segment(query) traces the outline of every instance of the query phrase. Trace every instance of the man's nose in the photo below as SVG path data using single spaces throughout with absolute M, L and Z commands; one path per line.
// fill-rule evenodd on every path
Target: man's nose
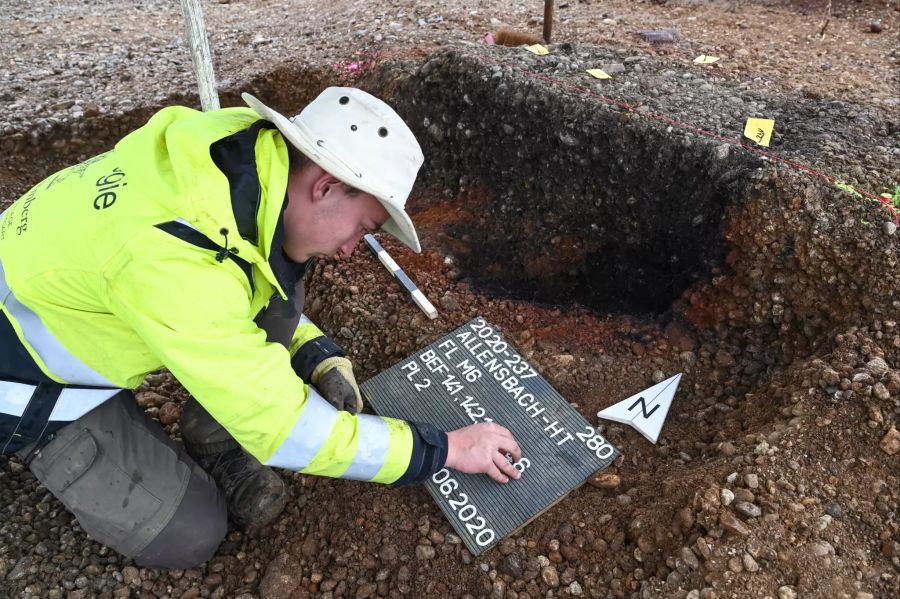
M 339 248 L 340 254 L 344 257 L 350 257 L 358 244 L 363 234 L 362 232 L 358 232 L 349 240 L 343 245 Z

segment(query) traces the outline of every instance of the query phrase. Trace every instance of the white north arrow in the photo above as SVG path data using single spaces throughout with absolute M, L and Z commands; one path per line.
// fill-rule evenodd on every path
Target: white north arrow
M 603 410 L 598 413 L 598 417 L 630 425 L 637 430 L 652 443 L 656 443 L 660 432 L 679 384 L 682 374 L 680 373 Z

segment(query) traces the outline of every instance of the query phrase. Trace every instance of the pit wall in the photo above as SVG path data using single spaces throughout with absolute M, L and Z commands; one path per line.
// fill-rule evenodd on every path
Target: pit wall
M 385 65 L 365 83 L 390 99 L 414 130 L 427 158 L 420 184 L 431 191 L 413 199 L 411 205 L 425 221 L 426 235 L 460 260 L 464 274 L 477 284 L 515 296 L 553 303 L 592 303 L 599 312 L 654 313 L 686 320 L 751 359 L 755 371 L 809 354 L 843 328 L 896 317 L 900 312 L 897 233 L 891 233 L 893 218 L 880 203 L 851 197 L 820 178 L 652 117 L 645 111 L 632 111 L 582 91 L 593 84 L 567 80 L 574 68 L 616 59 L 607 49 L 570 49 L 569 62 L 534 75 L 538 57 L 526 66 L 507 64 L 509 49 L 477 48 L 437 53 L 416 68 Z M 815 101 L 793 96 L 761 98 L 719 79 L 689 85 L 691 95 L 706 85 L 709 104 L 733 95 L 787 120 L 791 107 L 804 118 L 805 139 L 773 143 L 773 153 L 835 172 L 847 165 L 831 161 L 826 137 L 835 134 L 860 142 L 867 132 L 876 137 L 888 126 L 870 111 L 840 103 L 824 103 L 816 113 Z M 654 114 L 681 116 L 685 98 L 651 95 Z M 866 116 L 866 130 L 837 130 L 832 111 Z M 637 78 L 648 88 L 666 66 L 645 61 Z M 452 207 L 457 222 L 429 225 L 436 206 Z M 889 155 L 874 153 L 868 157 L 888 172 Z M 845 160 L 873 148 L 847 146 Z M 731 139 L 742 139 L 738 131 L 722 131 Z
M 724 257 L 719 224 L 726 205 L 743 194 L 746 176 L 760 161 L 689 134 L 671 132 L 639 114 L 626 112 L 588 95 L 573 93 L 496 61 L 499 57 L 446 52 L 430 58 L 394 95 L 422 141 L 427 159 L 422 180 L 438 192 L 429 197 L 447 199 L 468 212 L 468 220 L 442 228 L 465 272 L 481 287 L 520 298 L 558 304 L 580 303 L 602 312 L 663 313 L 686 288 L 704 278 Z
M 900 276 L 897 269 L 900 244 L 890 214 L 878 203 L 853 199 L 835 188 L 826 187 L 804 175 L 776 170 L 753 181 L 742 205 L 730 208 L 722 225 L 729 249 L 723 275 L 685 294 L 675 307 L 689 320 L 730 341 L 733 347 L 751 354 L 759 368 L 776 363 L 786 364 L 832 346 L 836 334 L 852 328 L 872 326 L 880 330 L 882 321 L 896 321 L 900 311 Z

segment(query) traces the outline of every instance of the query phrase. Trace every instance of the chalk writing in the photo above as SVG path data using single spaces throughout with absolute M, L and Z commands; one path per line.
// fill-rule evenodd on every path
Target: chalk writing
M 400 367 L 418 392 L 431 388 L 433 381 L 431 375 L 435 375 L 434 380 L 463 411 L 468 419 L 474 422 L 493 422 L 478 399 L 477 394 L 466 391 L 465 383 L 474 383 L 485 377 L 492 377 L 509 396 L 521 407 L 530 418 L 537 420 L 545 433 L 560 446 L 576 438 L 557 420 L 551 420 L 545 415 L 546 409 L 524 385 L 523 381 L 538 376 L 537 372 L 518 354 L 512 350 L 502 338 L 484 319 L 478 318 L 469 323 L 468 330 L 463 330 L 438 344 L 436 348 L 426 349 Z

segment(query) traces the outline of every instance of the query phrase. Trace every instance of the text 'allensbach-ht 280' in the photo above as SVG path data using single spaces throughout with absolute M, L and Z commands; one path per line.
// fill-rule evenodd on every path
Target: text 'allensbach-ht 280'
M 520 479 L 501 485 L 483 475 L 472 475 L 444 469 L 436 473 L 426 486 L 472 553 L 478 555 L 531 520 L 584 482 L 589 475 L 607 467 L 620 453 L 504 340 L 495 327 L 478 317 L 363 384 L 362 391 L 376 411 L 382 415 L 432 423 L 448 431 L 477 422 L 493 421 L 510 429 L 520 446 L 523 457 L 514 466 L 524 473 Z

